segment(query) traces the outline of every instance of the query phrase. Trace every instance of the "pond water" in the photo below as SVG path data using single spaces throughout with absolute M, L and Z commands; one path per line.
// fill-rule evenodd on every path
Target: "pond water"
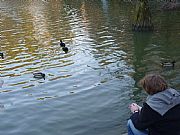
M 180 16 L 179 11 L 169 12 L 162 12 L 155 7 L 152 12 L 155 31 L 151 33 L 133 33 L 131 30 L 131 25 L 134 14 L 134 5 L 129 2 L 121 2 L 117 0 L 76 0 L 0 0 L 0 52 L 4 52 L 4 59 L 0 59 L 0 100 L 0 134 L 5 135 L 120 135 L 126 133 L 126 122 L 130 115 L 128 104 L 132 102 L 137 102 L 140 104 L 145 100 L 146 94 L 137 86 L 137 82 L 147 73 L 156 72 L 160 73 L 165 76 L 170 85 L 175 88 L 180 89 L 180 62 L 178 61 L 180 57 L 180 26 L 179 28 Z M 161 64 L 162 61 L 171 61 L 176 59 L 175 70 L 170 70 L 162 69 Z M 69 53 L 65 54 L 59 45 L 60 38 L 64 41 L 69 49 Z M 45 80 L 33 78 L 33 72 L 42 72 L 46 74 Z

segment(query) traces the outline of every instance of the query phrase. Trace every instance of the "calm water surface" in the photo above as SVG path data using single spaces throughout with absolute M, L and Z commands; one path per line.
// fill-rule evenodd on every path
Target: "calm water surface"
M 0 89 L 0 134 L 3 135 L 120 135 L 126 132 L 126 122 L 130 115 L 128 108 L 128 104 L 132 102 L 137 102 L 141 104 L 147 95 L 137 87 L 137 81 L 147 73 L 156 72 L 163 74 L 171 85 L 175 88 L 180 89 L 180 46 L 180 26 L 180 16 L 179 11 L 171 12 L 164 12 L 154 9 L 153 12 L 153 20 L 156 30 L 152 33 L 133 33 L 131 30 L 131 23 L 134 13 L 134 6 L 130 3 L 124 3 L 117 0 L 87 0 L 21 0 L 0 0 L 0 52 L 5 53 L 5 59 L 0 59 L 0 82 L 2 86 Z M 174 70 L 168 70 L 162 69 L 160 62 L 166 61 L 176 60 L 177 62 Z M 63 52 L 58 44 L 60 39 L 65 42 L 70 51 L 66 54 Z M 46 79 L 34 79 L 32 73 L 34 72 L 42 72 L 46 74 Z

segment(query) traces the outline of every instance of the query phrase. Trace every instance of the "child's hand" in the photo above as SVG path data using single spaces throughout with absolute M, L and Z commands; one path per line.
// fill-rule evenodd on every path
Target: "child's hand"
M 138 111 L 142 108 L 135 103 L 133 103 L 129 105 L 129 109 L 130 109 L 132 113 L 138 112 Z

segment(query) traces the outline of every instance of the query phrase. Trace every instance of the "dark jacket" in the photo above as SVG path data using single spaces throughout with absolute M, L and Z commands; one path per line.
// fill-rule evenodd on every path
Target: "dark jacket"
M 135 113 L 130 117 L 135 127 L 136 128 L 140 130 L 148 129 L 149 133 L 149 135 L 180 135 L 180 93 L 179 93 L 173 89 L 168 89 L 162 92 L 158 92 L 158 93 L 151 96 L 148 96 L 147 100 L 144 104 L 140 112 L 137 112 Z

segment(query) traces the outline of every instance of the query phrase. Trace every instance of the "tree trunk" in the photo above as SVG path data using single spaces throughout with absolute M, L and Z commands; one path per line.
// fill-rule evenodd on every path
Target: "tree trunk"
M 135 19 L 134 21 L 136 22 L 132 25 L 132 30 L 135 31 L 140 31 L 138 32 L 145 31 L 152 31 L 154 28 L 153 24 L 151 20 L 151 13 L 148 6 L 148 0 L 140 0 L 137 5 L 137 9 Z

